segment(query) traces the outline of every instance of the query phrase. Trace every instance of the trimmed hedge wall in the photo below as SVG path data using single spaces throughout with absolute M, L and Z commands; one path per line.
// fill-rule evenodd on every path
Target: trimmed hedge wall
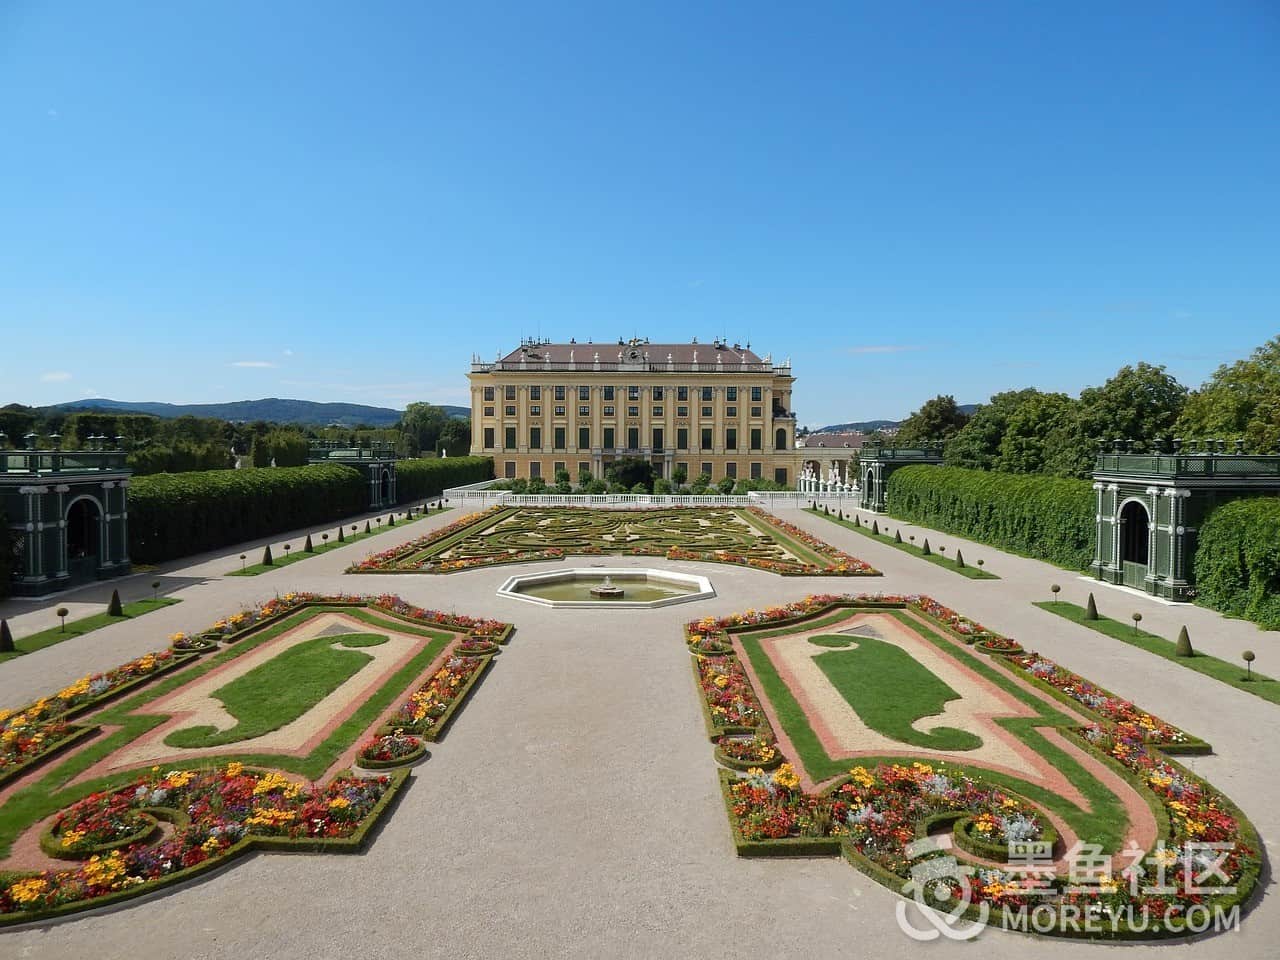
M 1247 618 L 1268 629 L 1280 629 L 1280 497 L 1258 497 L 1229 502 L 1213 510 L 1201 525 L 1194 563 L 1195 578 L 1199 601 L 1228 615 Z
M 320 524 L 365 511 L 368 507 L 368 482 L 358 470 L 342 465 L 321 464 L 286 468 L 253 468 L 133 477 L 129 492 L 129 527 L 131 559 L 137 563 L 156 563 L 306 526 Z
M 438 495 L 447 488 L 492 479 L 493 475 L 493 460 L 488 457 L 450 457 L 402 460 L 396 463 L 397 502 L 402 503 L 424 499 Z
M 1019 475 L 952 467 L 919 465 L 899 468 L 890 475 L 887 487 L 888 512 L 894 517 L 1072 569 L 1083 570 L 1092 562 L 1095 531 L 1095 496 L 1089 481 L 1034 475 Z
M 7 517 L 3 509 L 0 509 L 0 600 L 10 595 L 11 587 L 11 579 L 13 575 L 11 567 L 12 563 L 12 540 Z

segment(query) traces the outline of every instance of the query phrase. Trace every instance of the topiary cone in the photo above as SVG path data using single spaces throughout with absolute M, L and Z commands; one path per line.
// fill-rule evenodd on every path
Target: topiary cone
M 337 542 L 345 542 L 343 527 L 340 526 L 338 529 Z
M 303 550 L 308 553 L 314 553 L 314 549 L 311 536 L 309 533 L 306 537 Z
M 15 651 L 15 647 L 14 642 L 7 620 L 0 619 L 0 653 L 10 653 Z
M 873 520 L 871 531 L 873 535 L 878 535 L 879 533 L 878 525 L 878 521 Z
M 928 556 L 932 553 L 929 542 L 926 537 L 923 542 L 922 551 L 922 555 Z
M 1182 657 L 1193 657 L 1195 654 L 1188 633 L 1187 627 L 1184 624 L 1181 628 L 1177 638 L 1175 650 L 1175 656 Z
M 854 517 L 854 523 L 855 527 L 862 527 L 859 516 L 855 514 Z
M 1098 612 L 1095 601 L 1094 596 L 1091 592 L 1088 597 L 1084 618 L 1085 620 L 1094 621 L 1099 619 Z
M 838 519 L 843 520 L 844 518 L 843 514 L 842 509 L 838 509 Z
M 371 532 L 370 524 L 368 520 L 366 520 L 364 531 L 367 534 Z
M 895 530 L 895 542 L 901 544 L 903 541 L 901 535 L 900 530 Z
M 388 516 L 388 526 L 395 526 L 394 512 Z
M 267 545 L 264 550 L 262 561 L 262 565 L 266 566 L 270 566 L 274 565 L 272 553 L 270 545 Z
M 109 603 L 107 612 L 109 616 L 116 617 L 122 617 L 123 613 L 122 606 L 119 594 L 118 589 L 114 589 Z
M 957 549 L 956 554 L 955 560 L 956 566 L 961 568 L 966 566 L 965 565 L 963 557 L 961 550 Z

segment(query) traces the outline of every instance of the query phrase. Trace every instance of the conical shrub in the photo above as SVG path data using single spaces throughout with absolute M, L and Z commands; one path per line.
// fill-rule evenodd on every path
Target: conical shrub
M 873 520 L 871 531 L 872 535 L 878 535 L 879 533 L 878 525 L 878 521 Z
M 307 553 L 315 553 L 311 536 L 309 533 L 305 539 L 303 550 Z
M 1175 655 L 1179 657 L 1192 657 L 1195 656 L 1187 628 L 1184 624 L 1181 628 L 1177 638 L 1175 650 Z
M 15 651 L 15 644 L 7 620 L 0 619 L 0 653 L 11 653 Z
M 388 515 L 388 526 L 395 526 L 395 518 L 394 513 Z
M 957 567 L 961 568 L 965 567 L 965 564 L 962 553 L 958 548 L 956 552 L 955 562 Z
M 860 528 L 862 525 L 859 516 L 855 514 L 854 517 L 854 526 Z
M 341 525 L 338 529 L 337 540 L 339 542 L 345 542 L 345 538 L 343 528 Z
M 1095 601 L 1094 596 L 1091 592 L 1088 597 L 1084 619 L 1088 621 L 1095 621 L 1099 619 L 1097 607 Z
M 116 617 L 123 617 L 123 611 L 118 589 L 114 589 L 112 593 L 107 612 L 109 616 Z
M 274 565 L 274 562 L 270 545 L 266 545 L 261 562 L 263 566 L 270 566 Z
M 932 554 L 929 542 L 927 538 L 925 538 L 923 543 L 922 550 L 922 555 L 928 556 Z
M 903 541 L 901 536 L 900 529 L 895 531 L 895 543 L 901 544 Z
M 371 531 L 370 523 L 367 519 L 364 528 L 364 533 L 369 534 Z

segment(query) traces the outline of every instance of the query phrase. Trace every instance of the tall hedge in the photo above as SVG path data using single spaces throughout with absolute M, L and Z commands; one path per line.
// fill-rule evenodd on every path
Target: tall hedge
M 4 511 L 0 508 L 0 599 L 7 597 L 11 591 L 12 565 L 12 540 L 7 517 Z
M 142 476 L 133 478 L 129 492 L 129 529 L 131 558 L 138 563 L 155 563 L 301 527 L 330 522 L 368 509 L 368 483 L 358 470 L 342 465 L 319 464 L 285 468 L 256 468 Z
M 887 487 L 887 507 L 892 516 L 1072 569 L 1085 569 L 1092 560 L 1095 531 L 1095 496 L 1089 481 L 1033 475 L 1017 475 L 953 467 L 919 465 L 899 468 L 890 475 Z
M 1194 563 L 1195 580 L 1200 601 L 1229 615 L 1247 618 L 1268 629 L 1280 629 L 1280 497 L 1258 497 L 1229 502 L 1213 510 L 1201 525 Z
M 438 495 L 449 487 L 487 480 L 493 478 L 493 460 L 488 457 L 451 457 L 445 458 L 410 459 L 398 461 L 396 466 L 397 488 L 397 502 L 402 503 L 424 499 Z

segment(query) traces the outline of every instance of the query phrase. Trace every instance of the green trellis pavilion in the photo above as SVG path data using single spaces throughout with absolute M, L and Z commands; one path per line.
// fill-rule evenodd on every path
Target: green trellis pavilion
M 50 436 L 48 445 L 40 449 L 36 434 L 24 436 L 25 448 L 11 447 L 6 436 L 0 432 L 0 510 L 7 519 L 12 553 L 12 591 L 19 595 L 44 595 L 81 582 L 116 577 L 129 573 L 127 492 L 131 475 L 119 438 L 90 437 L 88 449 L 62 450 L 59 435 Z

